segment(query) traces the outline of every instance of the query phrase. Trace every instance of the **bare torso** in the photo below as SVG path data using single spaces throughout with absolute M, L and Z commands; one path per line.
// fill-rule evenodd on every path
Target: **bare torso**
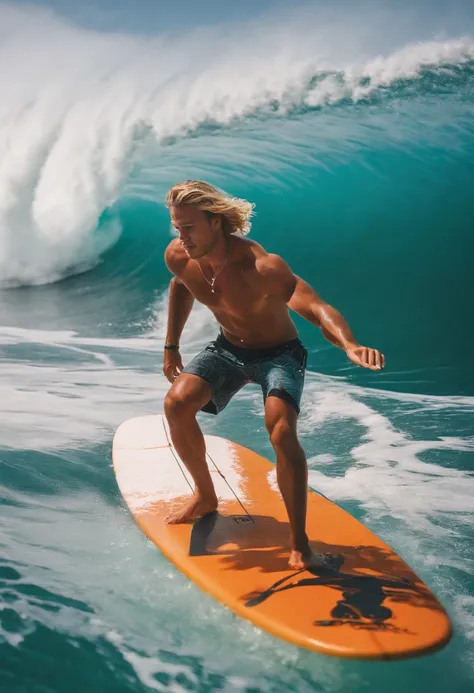
M 297 330 L 289 314 L 287 302 L 290 298 L 294 288 L 291 277 L 282 279 L 272 268 L 272 257 L 257 243 L 238 236 L 231 236 L 231 242 L 229 258 L 222 272 L 217 277 L 213 293 L 210 285 L 206 281 L 196 260 L 189 258 L 179 241 L 172 241 L 169 248 L 173 256 L 173 271 L 178 280 L 184 284 L 197 301 L 205 305 L 212 311 L 226 338 L 236 345 L 255 348 L 271 346 L 293 339 L 297 336 Z M 206 275 L 210 282 L 212 275 L 208 268 Z

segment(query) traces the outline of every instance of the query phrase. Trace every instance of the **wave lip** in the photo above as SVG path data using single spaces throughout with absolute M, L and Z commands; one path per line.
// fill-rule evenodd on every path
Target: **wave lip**
M 313 77 L 314 86 L 310 87 L 302 102 L 309 106 L 321 106 L 327 104 L 333 104 L 346 99 L 356 102 L 370 97 L 378 90 L 419 79 L 430 73 L 434 75 L 453 77 L 465 66 L 469 68 L 470 75 L 474 68 L 474 42 L 468 38 L 446 42 L 433 41 L 410 44 L 387 56 L 378 56 L 369 60 L 360 67 L 349 67 L 342 71 L 329 74 L 317 75 Z

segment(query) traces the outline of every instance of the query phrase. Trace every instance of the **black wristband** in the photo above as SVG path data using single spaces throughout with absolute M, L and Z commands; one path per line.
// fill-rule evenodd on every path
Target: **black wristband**
M 179 345 L 177 345 L 165 344 L 164 347 L 165 350 L 179 350 Z

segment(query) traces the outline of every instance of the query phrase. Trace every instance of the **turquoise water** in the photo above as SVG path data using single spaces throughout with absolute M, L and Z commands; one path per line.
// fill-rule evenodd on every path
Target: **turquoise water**
M 254 23 L 167 36 L 100 33 L 70 25 L 58 16 L 0 6 L 0 82 L 5 96 L 0 105 L 0 386 L 2 395 L 0 613 L 0 687 L 8 693 L 91 691 L 299 691 L 389 693 L 401 690 L 466 693 L 474 687 L 474 370 L 472 366 L 472 300 L 474 128 L 474 37 L 470 15 L 460 15 L 439 31 L 431 14 L 428 22 L 409 21 L 391 11 L 339 15 L 318 8 Z M 233 615 L 191 584 L 141 534 L 121 501 L 111 466 L 111 439 L 116 428 L 125 418 L 161 411 L 168 385 L 161 372 L 168 281 L 162 254 L 172 235 L 163 196 L 175 181 L 191 176 L 205 179 L 257 204 L 251 237 L 278 254 L 345 315 L 359 340 L 386 353 L 384 373 L 357 370 L 310 325 L 296 320 L 310 357 L 299 432 L 309 460 L 311 485 L 347 509 L 396 549 L 438 596 L 453 620 L 454 638 L 441 652 L 407 662 L 367 663 L 317 656 L 276 640 Z M 235 440 L 274 460 L 264 427 L 260 391 L 248 386 L 218 418 L 201 416 L 203 429 Z M 185 361 L 215 335 L 216 326 L 205 308 L 196 306 L 182 336 Z

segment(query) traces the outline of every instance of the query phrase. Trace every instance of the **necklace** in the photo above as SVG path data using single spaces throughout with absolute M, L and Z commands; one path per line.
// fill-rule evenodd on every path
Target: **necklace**
M 199 268 L 201 272 L 201 273 L 206 281 L 211 287 L 211 293 L 215 293 L 214 285 L 217 278 L 221 272 L 224 268 L 226 264 L 230 254 L 230 242 L 229 244 L 228 251 L 223 263 L 216 273 L 214 275 L 210 281 L 208 280 L 203 271 L 201 267 L 199 262 L 197 262 Z

